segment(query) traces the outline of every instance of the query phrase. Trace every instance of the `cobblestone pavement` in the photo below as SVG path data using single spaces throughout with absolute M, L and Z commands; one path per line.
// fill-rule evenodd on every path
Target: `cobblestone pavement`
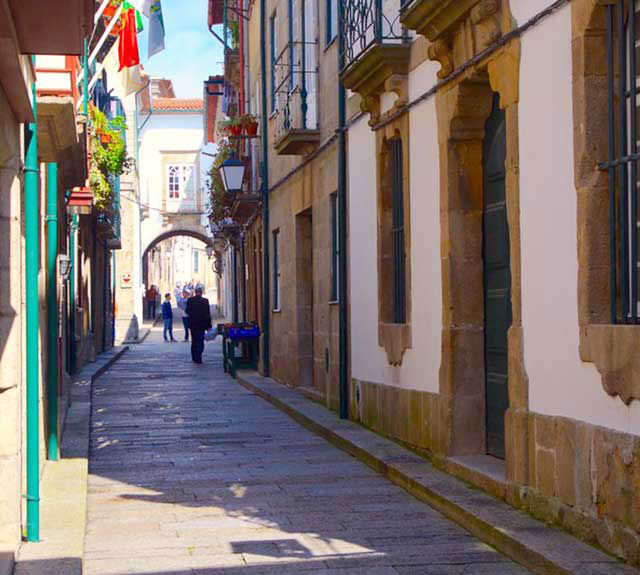
M 86 575 L 162 574 L 237 575 L 277 574 L 336 575 L 520 575 L 527 572 L 353 458 L 303 428 L 275 408 L 222 374 L 219 343 L 207 344 L 204 365 L 191 364 L 188 343 L 163 343 L 157 327 L 144 344 L 135 346 L 95 384 L 92 420 L 88 513 L 84 568 Z

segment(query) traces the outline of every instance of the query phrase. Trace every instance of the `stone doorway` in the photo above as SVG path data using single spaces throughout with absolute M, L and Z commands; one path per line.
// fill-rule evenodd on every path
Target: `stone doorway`
M 313 247 L 313 220 L 311 207 L 296 215 L 295 221 L 296 247 L 296 321 L 298 372 L 298 384 L 312 389 L 314 381 L 314 346 L 313 342 L 314 326 L 314 305 L 313 288 L 314 284 L 313 277 L 314 268 Z
M 440 173 L 448 175 L 441 179 L 441 205 L 443 305 L 442 358 L 440 375 L 438 452 L 450 456 L 493 454 L 506 459 L 506 476 L 515 477 L 525 472 L 526 460 L 522 447 L 526 446 L 526 434 L 512 433 L 516 418 L 527 405 L 527 383 L 523 368 L 521 342 L 520 287 L 519 205 L 518 201 L 517 94 L 505 80 L 504 70 L 513 60 L 506 52 L 503 58 L 466 74 L 461 80 L 438 93 L 436 99 L 439 123 Z M 498 165 L 501 197 L 499 214 L 502 226 L 502 238 L 498 241 L 502 250 L 500 273 L 509 297 L 500 299 L 501 311 L 499 352 L 486 357 L 486 341 L 485 309 L 498 302 L 485 298 L 485 283 L 491 283 L 495 278 L 485 276 L 485 211 L 491 211 L 495 206 L 485 204 L 485 146 L 496 146 L 485 138 L 490 131 L 489 140 L 498 138 L 501 149 Z M 488 402 L 485 369 L 493 375 L 494 367 L 489 363 L 499 363 L 502 393 L 493 406 L 491 397 Z M 495 432 L 487 425 L 489 417 L 498 423 Z

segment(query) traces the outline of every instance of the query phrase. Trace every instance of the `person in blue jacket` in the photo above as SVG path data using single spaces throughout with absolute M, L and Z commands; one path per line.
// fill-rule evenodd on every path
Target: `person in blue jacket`
M 170 335 L 170 341 L 175 341 L 173 334 L 173 314 L 171 302 L 171 294 L 166 292 L 165 296 L 165 300 L 162 304 L 163 330 L 163 336 L 165 341 L 169 341 L 166 335 Z

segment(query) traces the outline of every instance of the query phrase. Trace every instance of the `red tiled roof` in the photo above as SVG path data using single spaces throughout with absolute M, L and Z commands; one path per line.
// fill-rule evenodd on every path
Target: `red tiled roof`
M 152 105 L 154 110 L 160 111 L 164 110 L 169 111 L 203 111 L 204 107 L 202 99 L 190 99 L 168 98 L 154 98 Z

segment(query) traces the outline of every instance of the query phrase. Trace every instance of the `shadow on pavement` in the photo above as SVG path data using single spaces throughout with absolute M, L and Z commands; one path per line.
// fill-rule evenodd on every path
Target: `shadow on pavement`
M 223 374 L 219 342 L 207 343 L 203 366 L 190 363 L 188 343 L 163 343 L 157 328 L 145 343 L 134 348 L 93 385 L 88 514 L 84 572 L 88 575 L 158 574 L 245 575 L 263 574 L 382 575 L 434 574 L 445 575 L 521 575 L 527 572 L 364 465 L 312 433 Z

